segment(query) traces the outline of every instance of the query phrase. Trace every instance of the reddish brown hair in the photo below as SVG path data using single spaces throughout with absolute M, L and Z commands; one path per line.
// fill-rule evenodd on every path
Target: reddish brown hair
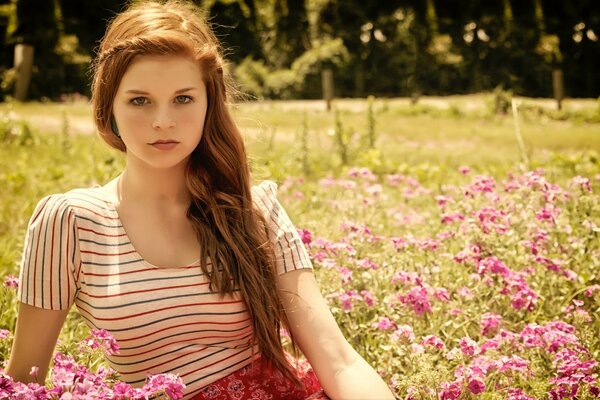
M 112 107 L 115 95 L 125 71 L 136 56 L 181 54 L 192 57 L 199 63 L 206 87 L 208 103 L 202 139 L 190 158 L 186 173 L 187 186 L 193 198 L 187 214 L 194 225 L 201 247 L 201 269 L 211 278 L 211 287 L 225 295 L 239 288 L 253 323 L 253 342 L 273 366 L 294 382 L 299 383 L 286 359 L 281 343 L 280 328 L 289 326 L 276 286 L 276 270 L 273 244 L 269 239 L 264 216 L 252 205 L 250 175 L 244 143 L 227 107 L 227 86 L 221 47 L 200 10 L 189 3 L 170 0 L 165 2 L 141 2 L 133 4 L 110 23 L 99 47 L 97 56 L 93 64 L 92 103 L 95 123 L 103 139 L 114 148 L 126 152 L 125 144 L 111 129 Z M 212 262 L 211 268 L 206 264 L 209 258 Z

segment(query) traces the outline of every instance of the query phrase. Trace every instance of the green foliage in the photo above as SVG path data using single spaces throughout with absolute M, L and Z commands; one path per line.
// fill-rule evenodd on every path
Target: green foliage
M 437 108 L 424 97 L 418 106 L 375 98 L 357 103 L 337 101 L 335 115 L 319 111 L 306 112 L 307 103 L 295 109 L 286 102 L 241 105 L 234 111 L 244 133 L 252 131 L 247 122 L 251 118 L 262 120 L 262 132 L 246 135 L 255 179 L 271 178 L 281 182 L 279 197 L 298 228 L 309 228 L 314 235 L 336 242 L 346 237 L 357 255 L 327 254 L 332 261 L 353 271 L 352 281 L 343 283 L 336 268 L 327 268 L 315 260 L 315 272 L 338 324 L 352 345 L 381 373 L 400 398 L 437 399 L 440 383 L 452 380 L 458 367 L 473 361 L 467 355 L 448 360 L 448 349 L 458 346 L 458 340 L 467 334 L 481 345 L 486 339 L 479 329 L 481 313 L 493 311 L 503 315 L 504 329 L 517 332 L 530 322 L 545 323 L 560 317 L 574 326 L 577 338 L 598 359 L 600 352 L 598 294 L 588 299 L 582 293 L 598 281 L 598 182 L 596 177 L 600 172 L 599 138 L 589 134 L 596 124 L 522 120 L 523 138 L 532 148 L 531 169 L 544 169 L 544 178 L 570 195 L 564 198 L 555 192 L 562 212 L 556 225 L 546 225 L 549 253 L 578 275 L 573 282 L 534 263 L 522 242 L 530 237 L 532 224 L 547 224 L 536 220 L 535 214 L 545 203 L 543 193 L 533 190 L 506 191 L 501 183 L 518 169 L 518 154 L 508 117 L 489 116 L 485 105 L 480 105 L 483 113 L 471 117 L 467 111 L 456 113 L 466 105 L 453 98 L 453 107 Z M 0 279 L 9 274 L 16 275 L 27 222 L 36 203 L 44 195 L 109 181 L 124 167 L 122 158 L 94 137 L 77 134 L 78 104 L 57 106 L 15 103 L 4 107 L 0 119 L 0 186 L 4 192 L 0 201 Z M 490 281 L 470 279 L 474 271 L 451 260 L 469 242 L 479 243 L 484 254 L 495 254 L 517 271 L 536 270 L 526 278 L 540 295 L 540 305 L 533 314 L 514 310 L 506 297 L 495 291 L 501 282 L 495 277 Z M 400 283 L 390 283 L 396 271 L 419 273 L 432 287 L 449 289 L 449 303 L 436 302 L 434 313 L 418 316 L 394 302 L 397 295 L 404 293 Z M 476 211 L 492 206 L 511 212 L 511 235 L 485 234 L 439 223 L 445 211 L 460 212 L 477 223 Z M 554 368 L 549 354 L 527 348 L 513 351 L 529 361 L 533 376 L 514 376 L 513 383 L 535 398 L 546 398 Z M 87 328 L 77 313 L 70 314 L 61 333 L 61 350 L 94 369 L 104 363 L 99 355 L 82 355 L 77 345 L 87 334 Z M 447 349 L 418 352 L 409 343 L 373 326 L 382 316 L 413 327 L 418 342 L 431 333 L 443 339 Z M 0 291 L 0 329 L 15 330 L 16 290 L 3 287 Z M 377 301 L 373 307 L 357 300 L 351 313 L 340 306 L 339 295 L 347 290 L 370 290 Z M 403 249 L 394 249 L 389 237 L 421 240 L 449 234 L 437 250 L 424 250 L 412 245 Z M 499 181 L 493 195 L 464 196 L 464 189 L 483 173 Z M 506 399 L 506 392 L 494 389 L 507 383 L 506 375 L 496 371 L 488 373 L 486 391 L 476 397 L 483 399 Z M 331 175 L 346 182 L 357 173 L 351 166 L 369 167 L 374 179 L 354 177 L 355 187 L 326 187 L 318 182 Z M 384 239 L 350 234 L 339 229 L 341 222 L 362 222 Z M 579 315 L 565 316 L 562 310 L 575 299 L 582 300 L 594 319 L 591 324 Z M 573 184 L 575 176 L 590 177 L 592 192 Z M 378 128 L 373 148 L 363 149 L 361 142 L 368 143 L 371 126 Z M 0 360 L 6 360 L 11 340 L 0 340 Z M 437 194 L 457 199 L 442 209 L 436 203 Z M 367 257 L 379 265 L 379 269 L 370 269 L 355 263 Z M 503 347 L 485 354 L 497 359 L 512 350 Z M 457 289 L 467 285 L 474 295 L 463 300 Z M 52 115 L 56 121 L 54 132 L 37 128 L 46 125 Z M 466 176 L 456 172 L 460 165 L 470 165 L 473 171 Z M 578 398 L 592 398 L 584 387 Z M 389 174 L 401 180 L 395 187 Z M 463 398 L 476 398 L 467 393 Z

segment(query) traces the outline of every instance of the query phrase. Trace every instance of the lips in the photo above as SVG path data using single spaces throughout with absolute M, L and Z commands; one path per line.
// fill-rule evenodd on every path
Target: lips
M 158 140 L 154 142 L 150 143 L 151 145 L 160 144 L 177 143 L 179 143 L 179 142 L 174 140 L 168 139 L 164 140 Z
M 156 149 L 161 150 L 170 150 L 176 147 L 179 143 L 178 141 L 173 140 L 169 139 L 165 139 L 167 140 L 158 140 L 149 144 Z

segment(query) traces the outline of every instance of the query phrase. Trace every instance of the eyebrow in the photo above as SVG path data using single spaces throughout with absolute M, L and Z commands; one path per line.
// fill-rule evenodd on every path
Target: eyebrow
M 131 94 L 136 94 L 147 95 L 150 93 L 140 90 L 135 89 L 131 89 L 129 90 L 128 90 L 124 93 Z M 181 94 L 190 91 L 194 90 L 198 90 L 198 88 L 194 87 L 186 87 L 188 88 L 183 88 L 176 91 L 175 94 Z

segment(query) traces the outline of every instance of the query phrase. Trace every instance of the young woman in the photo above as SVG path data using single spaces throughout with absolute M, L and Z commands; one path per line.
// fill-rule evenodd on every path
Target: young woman
M 186 384 L 186 398 L 250 398 L 262 393 L 267 398 L 305 399 L 328 396 L 333 399 L 393 399 L 393 395 L 375 371 L 346 343 L 315 282 L 310 261 L 296 230 L 276 199 L 276 184 L 266 181 L 252 187 L 243 141 L 227 109 L 227 88 L 220 46 L 197 9 L 186 3 L 170 1 L 165 3 L 138 2 L 112 20 L 101 43 L 93 68 L 92 102 L 96 126 L 105 142 L 126 154 L 126 166 L 121 175 L 104 186 L 75 190 L 42 198 L 30 221 L 21 268 L 17 328 L 6 373 L 23 382 L 35 379 L 28 374 L 33 366 L 39 367 L 38 380 L 44 381 L 57 336 L 73 303 L 91 328 L 108 330 L 118 341 L 121 352 L 106 359 L 125 382 L 141 386 L 148 374 L 178 373 Z M 302 374 L 284 353 L 279 334 L 284 326 L 314 369 Z

